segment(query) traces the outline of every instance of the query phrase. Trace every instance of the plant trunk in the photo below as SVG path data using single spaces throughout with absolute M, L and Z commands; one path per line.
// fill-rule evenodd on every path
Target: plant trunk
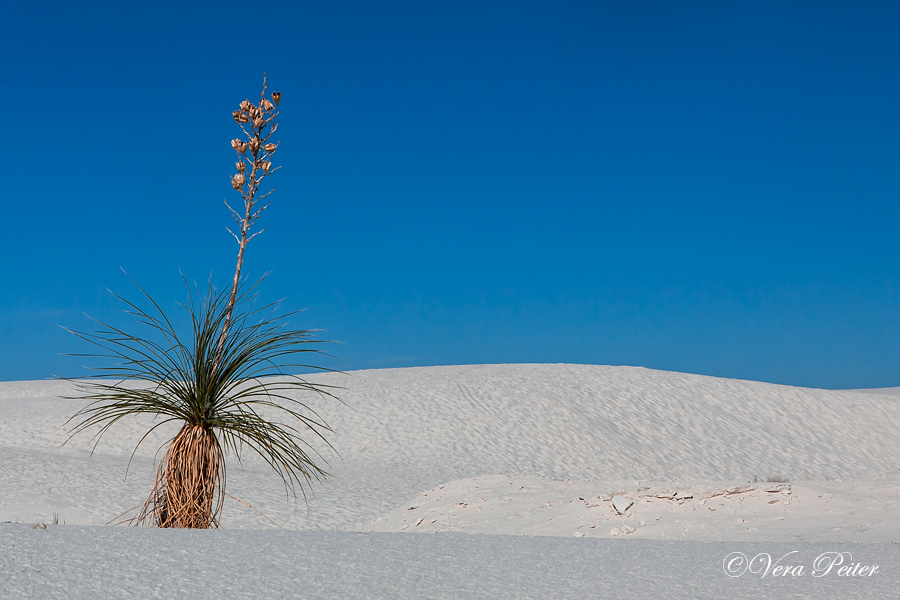
M 224 456 L 220 445 L 213 431 L 198 425 L 185 424 L 170 444 L 158 468 L 153 491 L 136 520 L 138 524 L 151 524 L 165 528 L 217 528 L 225 490 Z

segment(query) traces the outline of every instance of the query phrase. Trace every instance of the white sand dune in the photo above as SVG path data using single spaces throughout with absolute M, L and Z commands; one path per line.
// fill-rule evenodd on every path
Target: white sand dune
M 254 506 L 283 528 L 296 529 L 462 531 L 485 533 L 609 536 L 612 529 L 635 528 L 634 536 L 664 539 L 845 540 L 900 540 L 900 504 L 895 503 L 900 463 L 900 399 L 889 394 L 818 390 L 626 367 L 528 364 L 390 369 L 316 375 L 314 381 L 345 387 L 339 394 L 345 404 L 312 395 L 304 400 L 335 430 L 329 439 L 339 456 L 320 443 L 316 447 L 330 463 L 331 478 L 313 485 L 309 505 L 288 501 L 279 479 L 252 456 L 229 471 L 228 491 Z M 55 513 L 71 524 L 102 525 L 143 502 L 151 484 L 153 452 L 174 433 L 174 426 L 160 429 L 136 454 L 126 481 L 126 462 L 149 421 L 128 421 L 110 430 L 90 457 L 89 435 L 64 445 L 67 421 L 85 402 L 59 398 L 74 393 L 68 383 L 52 381 L 0 383 L 0 482 L 0 521 L 45 522 Z M 228 528 L 266 528 L 274 525 L 242 504 L 231 502 L 222 523 Z M 619 493 L 635 503 L 621 516 L 609 500 Z
M 328 437 L 337 455 L 321 442 L 313 445 L 329 462 L 330 479 L 312 485 L 308 504 L 288 498 L 278 477 L 250 455 L 228 470 L 228 491 L 265 514 L 269 520 L 238 502 L 228 502 L 222 521 L 225 529 L 261 529 L 423 533 L 444 532 L 554 536 L 659 541 L 807 543 L 900 542 L 900 399 L 893 389 L 830 391 L 624 367 L 577 365 L 521 364 L 386 369 L 310 376 L 316 382 L 341 386 L 343 404 L 313 395 L 303 398 L 335 431 Z M 74 392 L 69 383 L 0 382 L 0 522 L 31 524 L 59 519 L 69 525 L 104 525 L 143 503 L 152 483 L 154 451 L 175 433 L 175 425 L 160 428 L 134 456 L 127 480 L 125 474 L 131 452 L 151 421 L 133 420 L 110 429 L 90 455 L 90 435 L 66 441 L 68 420 L 85 402 L 61 398 Z

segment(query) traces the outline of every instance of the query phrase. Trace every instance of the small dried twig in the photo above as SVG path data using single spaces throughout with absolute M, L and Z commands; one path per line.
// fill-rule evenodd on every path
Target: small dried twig
M 225 497 L 226 496 L 244 505 L 253 510 L 262 516 L 266 519 L 271 523 L 277 527 L 282 527 L 279 525 L 266 515 L 251 505 L 231 495 L 232 494 L 225 493 Z

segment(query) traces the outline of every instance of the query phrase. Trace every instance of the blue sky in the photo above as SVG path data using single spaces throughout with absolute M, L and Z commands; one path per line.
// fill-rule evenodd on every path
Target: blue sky
M 274 202 L 259 223 L 268 229 L 248 246 L 245 272 L 253 279 L 270 270 L 263 299 L 284 298 L 285 309 L 307 308 L 291 325 L 322 330 L 338 360 L 321 364 L 342 369 L 478 363 L 553 362 L 627 365 L 826 388 L 900 386 L 900 209 L 900 5 L 888 2 L 296 2 L 272 3 L 18 2 L 4 9 L 0 78 L 6 110 L 2 199 L 6 256 L 0 294 L 0 381 L 82 375 L 84 360 L 60 355 L 90 349 L 59 326 L 90 331 L 89 316 L 136 330 L 108 289 L 136 300 L 137 293 L 120 266 L 172 312 L 186 296 L 180 277 L 228 286 L 237 252 L 222 199 L 231 198 L 233 111 L 241 100 L 258 95 L 264 69 L 283 100 Z

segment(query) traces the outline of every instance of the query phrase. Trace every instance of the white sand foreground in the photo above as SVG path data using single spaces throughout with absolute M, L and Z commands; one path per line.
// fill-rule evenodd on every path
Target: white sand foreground
M 524 364 L 458 366 L 376 370 L 309 376 L 312 381 L 345 387 L 339 394 L 345 404 L 313 396 L 304 399 L 335 431 L 329 438 L 339 457 L 321 443 L 315 446 L 329 460 L 332 477 L 312 487 L 308 505 L 287 500 L 279 479 L 251 456 L 228 470 L 228 491 L 265 514 L 271 521 L 236 501 L 225 506 L 224 529 L 258 529 L 395 532 L 453 532 L 539 536 L 603 538 L 614 544 L 625 540 L 690 540 L 699 542 L 832 544 L 862 542 L 877 563 L 879 543 L 900 542 L 900 399 L 894 390 L 828 391 L 626 367 Z M 91 457 L 89 435 L 66 443 L 66 422 L 85 402 L 60 398 L 74 392 L 67 382 L 0 382 L 0 522 L 31 524 L 58 519 L 68 525 L 103 525 L 143 503 L 152 483 L 153 452 L 175 432 L 162 427 L 134 456 L 128 478 L 124 479 L 130 453 L 151 421 L 131 421 L 110 429 Z

